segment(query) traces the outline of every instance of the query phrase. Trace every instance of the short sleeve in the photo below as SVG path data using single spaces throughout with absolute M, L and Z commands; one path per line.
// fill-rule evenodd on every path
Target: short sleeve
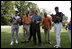
M 39 15 L 39 20 L 42 21 L 42 17 L 40 16 Z

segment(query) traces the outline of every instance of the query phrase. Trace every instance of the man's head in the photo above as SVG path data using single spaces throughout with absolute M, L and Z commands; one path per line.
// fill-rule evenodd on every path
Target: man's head
M 59 7 L 55 7 L 56 14 L 58 11 L 59 13 Z
M 29 13 L 29 12 L 27 9 L 26 14 L 27 17 Z
M 15 11 L 15 15 L 18 16 L 18 11 Z
M 34 9 L 32 12 L 32 16 L 34 13 Z
M 37 15 L 38 11 L 36 10 L 34 10 L 34 14 Z
M 47 17 L 47 13 L 45 11 L 44 16 L 45 17 Z

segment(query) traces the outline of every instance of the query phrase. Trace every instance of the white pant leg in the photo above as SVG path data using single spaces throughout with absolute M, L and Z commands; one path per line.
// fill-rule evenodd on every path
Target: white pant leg
M 57 26 L 56 28 L 57 24 L 54 24 L 54 28 L 55 36 L 56 37 L 57 28 Z M 56 42 L 57 42 L 57 38 L 56 38 Z
M 18 40 L 18 36 L 19 30 L 19 25 L 16 25 L 16 40 Z
M 59 23 L 55 24 L 55 32 L 57 45 L 60 46 L 60 34 L 62 26 L 62 23 Z
M 62 26 L 62 23 L 59 23 L 57 27 L 57 38 L 56 36 L 57 40 L 57 45 L 60 46 L 60 34 Z
M 71 30 L 68 29 L 68 35 L 70 39 L 71 42 Z
M 58 24 L 54 24 L 54 30 L 56 36 L 56 25 Z
M 16 26 L 12 25 L 11 30 L 12 35 L 11 40 L 12 42 L 14 39 L 14 37 L 15 27 Z

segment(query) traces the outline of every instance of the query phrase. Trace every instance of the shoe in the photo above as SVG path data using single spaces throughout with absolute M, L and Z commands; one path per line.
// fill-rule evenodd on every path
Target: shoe
M 56 46 L 55 48 L 61 48 L 57 46 Z
M 58 45 L 53 46 L 56 47 Z
M 12 45 L 13 45 L 13 41 L 9 44 Z
M 18 44 L 18 41 L 16 39 L 16 44 Z
M 54 48 L 60 48 L 60 46 L 56 45 L 55 44 Z

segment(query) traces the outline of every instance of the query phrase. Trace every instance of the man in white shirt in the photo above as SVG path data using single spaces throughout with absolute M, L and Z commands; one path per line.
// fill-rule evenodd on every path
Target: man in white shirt
M 12 25 L 11 30 L 12 36 L 10 45 L 13 45 L 14 41 L 13 43 L 14 37 L 14 33 L 16 30 L 16 41 L 15 41 L 17 45 L 18 43 L 18 38 L 19 26 L 20 20 L 21 20 L 19 16 L 18 15 L 18 11 L 15 11 L 15 16 L 12 16 L 10 20 L 11 23 L 12 21 Z

